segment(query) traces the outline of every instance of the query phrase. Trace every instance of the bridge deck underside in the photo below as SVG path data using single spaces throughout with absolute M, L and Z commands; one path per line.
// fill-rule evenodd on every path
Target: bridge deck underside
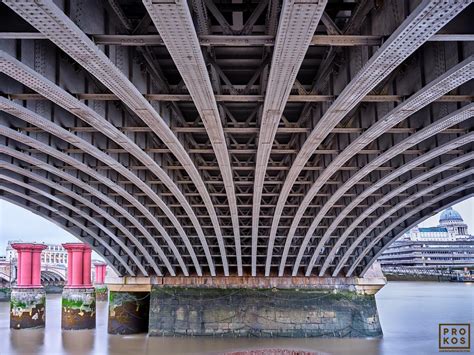
M 454 1 L 448 6 L 438 1 L 310 1 L 219 1 L 201 0 L 169 2 L 110 0 L 99 3 L 91 0 L 71 0 L 64 9 L 46 0 L 42 6 L 33 2 L 4 0 L 0 7 L 0 197 L 47 218 L 94 247 L 120 275 L 161 275 L 361 276 L 384 248 L 411 226 L 447 206 L 474 195 L 473 113 L 474 37 L 470 23 L 474 9 L 464 1 Z

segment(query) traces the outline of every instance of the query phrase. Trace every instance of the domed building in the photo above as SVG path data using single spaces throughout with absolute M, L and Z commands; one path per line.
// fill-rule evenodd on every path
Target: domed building
M 451 206 L 449 208 L 443 211 L 440 217 L 439 222 L 439 226 L 445 228 L 452 234 L 460 236 L 468 236 L 468 228 L 460 214 L 455 210 Z
M 429 227 L 417 227 L 413 228 L 401 238 L 391 244 L 378 259 L 380 263 L 383 271 L 389 273 L 421 274 L 419 269 L 441 270 L 468 270 L 474 268 L 474 236 L 470 236 L 468 232 L 468 228 L 461 215 L 451 207 L 445 210 L 441 213 L 438 226 Z
M 460 214 L 451 207 L 449 207 L 441 213 L 438 226 L 434 227 L 416 227 L 410 230 L 407 235 L 410 240 L 417 241 L 427 241 L 431 240 L 436 241 L 453 241 L 466 239 L 470 237 L 468 233 L 468 228 Z

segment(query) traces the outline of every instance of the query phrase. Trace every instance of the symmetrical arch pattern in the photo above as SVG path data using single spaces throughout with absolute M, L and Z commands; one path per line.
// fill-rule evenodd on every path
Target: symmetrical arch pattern
M 16 24 L 0 35 L 0 197 L 47 218 L 89 244 L 108 261 L 119 275 L 169 276 L 216 275 L 362 276 L 384 248 L 424 217 L 474 193 L 473 116 L 474 38 L 467 24 L 474 11 L 468 0 L 387 1 L 380 4 L 364 0 L 348 3 L 341 0 L 236 2 L 199 0 L 166 2 L 145 0 L 121 1 L 71 0 L 65 9 L 51 1 L 1 0 L 0 21 Z

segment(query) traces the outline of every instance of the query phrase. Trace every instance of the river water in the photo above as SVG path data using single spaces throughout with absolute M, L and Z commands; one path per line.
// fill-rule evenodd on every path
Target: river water
M 143 335 L 123 336 L 107 334 L 107 305 L 99 302 L 97 312 L 97 329 L 89 331 L 60 331 L 60 295 L 47 295 L 46 330 L 9 330 L 9 303 L 0 301 L 0 354 L 125 354 L 218 354 L 257 349 L 286 349 L 311 351 L 320 354 L 349 354 L 356 355 L 385 354 L 438 354 L 438 323 L 470 323 L 474 328 L 474 284 L 468 283 L 404 282 L 389 282 L 376 296 L 378 309 L 384 335 L 383 339 L 287 339 L 223 338 L 194 338 L 150 337 Z

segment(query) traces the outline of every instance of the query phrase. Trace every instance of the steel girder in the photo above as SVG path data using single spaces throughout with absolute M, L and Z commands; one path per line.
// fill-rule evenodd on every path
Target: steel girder
M 225 189 L 231 217 L 235 240 L 236 255 L 238 267 L 238 275 L 242 276 L 242 267 L 239 222 L 233 175 L 221 118 L 203 55 L 187 2 L 183 0 L 172 3 L 157 3 L 150 0 L 143 0 L 144 4 L 174 61 L 193 100 L 203 122 L 210 140 L 218 164 Z M 227 277 L 229 273 L 227 262 L 226 251 L 220 229 L 216 230 L 223 262 L 224 273 Z
M 464 9 L 469 4 L 461 1 L 452 6 L 448 3 L 423 1 L 364 66 L 350 83 L 346 87 L 325 113 L 302 146 L 287 175 L 278 200 L 270 234 L 270 240 L 276 235 L 282 212 L 289 194 L 295 182 L 303 168 L 321 143 L 338 123 L 359 103 L 361 99 L 373 89 L 402 62 L 442 27 Z M 273 251 L 269 249 L 269 258 Z
M 17 13 L 46 36 L 81 65 L 107 87 L 145 123 L 146 123 L 170 150 L 185 169 L 201 195 L 212 221 L 219 243 L 223 245 L 220 228 L 213 204 L 202 178 L 185 148 L 163 119 L 130 81 L 90 39 L 51 1 L 47 0 L 40 4 L 26 1 L 18 2 L 3 1 Z M 206 249 L 211 275 L 215 275 L 214 263 Z M 220 255 L 224 261 L 225 255 Z
M 443 176 L 459 172 L 462 165 L 449 164 L 470 155 L 469 142 L 461 143 L 468 136 L 472 122 L 462 116 L 464 102 L 472 102 L 469 83 L 460 86 L 452 77 L 441 92 L 432 91 L 411 111 L 404 111 L 419 84 L 409 76 L 421 69 L 420 85 L 456 65 L 456 54 L 443 57 L 443 51 L 455 48 L 448 41 L 469 41 L 469 35 L 433 34 L 469 3 L 451 2 L 452 10 L 438 11 L 446 5 L 440 1 L 425 1 L 403 22 L 412 3 L 397 5 L 387 27 L 376 24 L 383 15 L 392 14 L 390 2 L 369 13 L 371 6 L 329 3 L 328 7 L 351 7 L 350 11 L 327 10 L 322 27 L 314 28 L 324 3 L 284 1 L 280 16 L 278 2 L 249 3 L 244 18 L 249 18 L 241 30 L 220 12 L 237 5 L 195 0 L 191 11 L 185 2 L 138 4 L 132 13 L 126 4 L 112 1 L 107 24 L 83 14 L 94 10 L 95 2 L 88 2 L 80 13 L 69 12 L 70 21 L 51 1 L 5 1 L 43 33 L 29 35 L 2 33 L 0 38 L 38 38 L 32 47 L 32 40 L 3 41 L 0 56 L 0 71 L 8 76 L 3 94 L 14 100 L 24 100 L 23 105 L 43 116 L 43 125 L 34 127 L 31 120 L 22 121 L 5 114 L 2 140 L 18 149 L 12 153 L 39 158 L 35 165 L 13 157 L 12 161 L 64 188 L 71 186 L 76 195 L 88 200 L 75 199 L 63 189 L 53 194 L 103 221 L 99 208 L 109 215 L 97 235 L 108 240 L 111 233 L 128 244 L 127 232 L 136 236 L 163 273 L 190 275 L 217 274 L 270 274 L 278 268 L 281 277 L 289 267 L 302 266 L 339 274 L 372 239 L 367 234 L 347 257 L 344 253 L 367 226 L 397 202 L 438 179 L 436 171 Z M 338 51 L 331 67 L 321 46 L 348 46 Z M 160 35 L 156 33 L 147 12 L 157 19 L 179 18 L 183 25 L 173 27 L 163 21 L 155 21 Z M 44 68 L 44 50 L 55 56 L 56 73 Z M 396 227 L 367 251 L 370 256 L 400 228 Z M 457 43 L 458 59 L 473 52 L 464 42 Z M 147 273 L 157 273 L 141 252 L 137 253 Z M 413 165 L 403 174 L 393 175 L 392 170 L 404 167 L 407 160 Z M 51 167 L 80 180 L 72 181 L 53 173 Z M 405 210 L 425 201 L 428 195 L 407 203 Z M 321 71 L 330 72 L 327 86 L 321 86 Z M 300 159 L 307 147 L 315 149 L 305 162 Z M 80 79 L 70 87 L 71 67 Z M 70 57 L 65 56 L 45 40 L 49 38 Z M 300 6 L 310 9 L 306 16 L 304 11 L 285 11 Z M 323 35 L 327 33 L 359 33 L 355 36 Z M 208 10 L 219 19 L 217 25 L 206 15 Z M 198 19 L 195 30 L 190 17 L 193 10 Z M 138 70 L 129 68 L 139 61 L 144 65 Z M 28 67 L 5 52 L 15 53 Z M 369 18 L 362 27 L 361 11 Z M 313 138 L 321 139 L 312 147 L 307 144 Z M 362 257 L 359 274 L 369 257 Z M 423 180 L 419 177 L 429 171 L 434 174 Z M 302 33 L 293 41 L 288 39 L 297 31 Z M 395 191 L 400 193 L 394 200 L 387 199 Z M 302 21 L 292 21 L 292 16 L 304 16 Z M 166 101 L 173 112 L 168 119 Z M 124 27 L 131 36 L 118 34 Z M 289 174 L 299 170 L 292 183 Z M 127 52 L 128 68 L 121 55 Z M 304 114 L 312 106 L 312 118 Z M 161 256 L 170 259 L 167 268 Z M 87 200 L 97 205 L 91 210 Z M 389 122 L 390 109 L 396 105 Z M 218 34 L 224 30 L 233 36 Z M 181 51 L 192 54 L 183 58 Z
M 347 147 L 343 152 L 338 155 L 317 179 L 306 195 L 300 207 L 292 224 L 288 238 L 289 244 L 291 243 L 292 237 L 298 226 L 300 218 L 315 195 L 330 177 L 337 171 L 353 156 L 389 129 L 393 127 L 430 103 L 435 99 L 444 93 L 454 89 L 464 83 L 472 79 L 474 75 L 474 56 L 460 63 L 413 95 L 407 100 L 393 110 L 372 126 Z M 311 224 L 300 250 L 306 247 L 312 235 L 324 216 L 338 197 L 337 192 L 324 208 L 320 211 Z M 318 255 L 322 247 L 333 231 L 335 226 L 328 229 L 316 248 L 314 255 Z M 294 275 L 299 268 L 300 257 L 298 257 L 293 273 Z M 404 145 L 397 146 L 398 152 L 403 151 Z M 392 157 L 397 150 L 394 150 L 389 152 Z M 313 269 L 311 265 L 315 260 L 312 258 L 309 269 Z M 369 164 L 377 166 L 377 160 Z M 468 118 L 464 114 L 461 118 Z M 409 138 L 406 142 L 410 142 Z

